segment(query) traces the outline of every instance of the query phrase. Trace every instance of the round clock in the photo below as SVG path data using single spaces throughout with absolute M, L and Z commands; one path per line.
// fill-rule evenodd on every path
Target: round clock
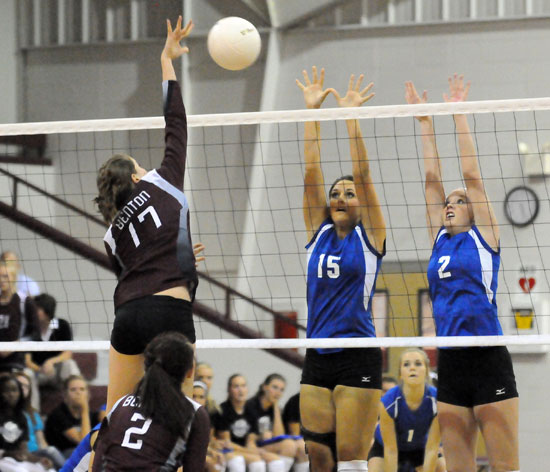
M 507 218 L 514 226 L 521 227 L 527 226 L 533 222 L 537 215 L 539 210 L 539 200 L 535 192 L 530 188 L 523 186 L 519 186 L 510 190 L 505 197 L 504 206 L 505 214 Z

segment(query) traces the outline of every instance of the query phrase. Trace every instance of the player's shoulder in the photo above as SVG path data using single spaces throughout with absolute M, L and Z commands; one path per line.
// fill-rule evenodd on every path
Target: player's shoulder
M 400 386 L 398 385 L 394 387 L 393 387 L 386 392 L 382 397 L 382 402 L 387 406 L 389 406 L 394 403 L 400 398 L 404 395 L 403 394 Z
M 432 385 L 428 385 L 426 389 L 425 390 L 425 396 L 433 398 L 437 398 L 437 388 Z

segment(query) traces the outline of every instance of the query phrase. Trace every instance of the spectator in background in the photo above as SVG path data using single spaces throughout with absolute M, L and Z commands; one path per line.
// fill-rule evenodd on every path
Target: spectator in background
M 296 461 L 294 465 L 294 472 L 305 472 L 309 471 L 309 463 L 305 448 L 305 442 L 301 434 L 301 424 L 299 404 L 300 393 L 297 393 L 290 398 L 285 405 L 282 415 L 283 424 L 287 435 L 296 441 L 296 448 L 297 450 Z
M 382 395 L 383 395 L 389 390 L 394 387 L 398 385 L 398 384 L 397 380 L 393 377 L 389 376 L 383 376 L 382 379 Z
M 0 261 L 0 341 L 10 341 L 27 340 L 35 338 L 38 332 L 38 322 L 35 305 L 30 297 L 23 298 L 16 292 L 15 285 L 15 273 L 6 262 Z M 0 371 L 7 371 L 24 370 L 24 352 L 1 351 L 0 354 Z
M 12 251 L 4 251 L 0 256 L 0 260 L 6 263 L 14 271 L 16 278 L 16 291 L 25 296 L 37 296 L 41 291 L 36 281 L 22 273 L 20 261 L 16 253 Z
M 29 452 L 27 442 L 29 435 L 28 424 L 24 412 L 24 400 L 21 386 L 13 375 L 5 374 L 0 377 L 0 449 L 4 452 L 0 461 L 0 471 L 5 472 L 43 472 L 52 468 L 52 464 L 49 459 L 37 456 Z
M 283 461 L 277 455 L 263 450 L 257 447 L 256 442 L 258 435 L 254 418 L 244 409 L 248 395 L 248 389 L 246 380 L 242 374 L 233 374 L 228 381 L 228 399 L 220 405 L 220 412 L 214 415 L 212 419 L 212 424 L 215 430 L 215 434 L 218 439 L 222 440 L 237 453 L 245 458 L 249 472 L 281 472 L 285 470 Z
M 208 412 L 211 417 L 217 412 L 219 412 L 219 406 L 215 400 L 211 397 L 210 392 L 212 388 L 214 374 L 213 369 L 208 363 L 203 362 L 199 362 L 196 366 L 195 371 L 195 381 L 199 381 L 204 383 L 206 385 L 208 394 L 206 400 L 206 407 Z
M 13 374 L 21 387 L 23 399 L 24 412 L 28 425 L 29 436 L 28 441 L 28 451 L 40 457 L 45 457 L 51 460 L 54 466 L 58 469 L 63 466 L 65 459 L 58 449 L 48 445 L 44 436 L 44 428 L 41 416 L 38 411 L 31 406 L 31 401 L 32 385 L 30 377 L 25 372 L 20 372 Z
M 283 423 L 286 433 L 286 434 L 294 436 L 300 436 L 300 421 L 299 398 L 299 392 L 290 398 L 285 405 L 282 415 Z
M 71 351 L 54 352 L 52 351 L 46 351 L 42 352 L 32 352 L 25 355 L 25 365 L 34 372 L 39 385 L 59 385 L 71 375 L 80 375 L 80 371 L 76 362 L 72 359 L 72 355 Z M 69 324 L 65 319 L 55 317 L 56 303 L 55 298 L 48 294 L 43 293 L 34 298 L 39 325 L 39 335 L 33 340 L 40 341 L 72 341 L 72 332 Z
M 286 386 L 286 380 L 280 375 L 275 373 L 269 375 L 260 386 L 257 394 L 246 402 L 246 410 L 257 423 L 258 437 L 257 445 L 270 452 L 280 455 L 285 464 L 285 471 L 289 471 L 296 460 L 295 468 L 300 472 L 309 470 L 309 464 L 305 450 L 305 443 L 300 439 L 301 448 L 299 451 L 297 441 L 286 435 L 279 405 L 279 401 L 283 394 Z
M 97 414 L 91 414 L 89 408 L 89 395 L 88 386 L 83 377 L 74 375 L 68 378 L 64 383 L 64 399 L 62 403 L 51 412 L 46 421 L 45 430 L 46 439 L 49 444 L 58 448 L 67 459 L 74 449 L 80 442 L 91 430 L 91 425 L 97 424 Z
M 205 468 L 207 472 L 213 472 L 223 470 L 230 472 L 246 472 L 246 463 L 243 455 L 236 455 L 233 449 L 226 447 L 223 441 L 218 440 L 211 434 L 207 452 Z M 194 381 L 193 388 L 193 400 L 206 408 L 206 404 L 208 396 L 208 389 L 205 383 L 201 381 Z

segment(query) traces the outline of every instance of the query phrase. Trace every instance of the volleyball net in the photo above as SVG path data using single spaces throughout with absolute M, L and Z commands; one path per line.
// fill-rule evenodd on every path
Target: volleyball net
M 550 344 L 550 290 L 548 281 L 550 266 L 550 98 L 459 103 L 433 104 L 190 116 L 188 155 L 184 189 L 190 205 L 192 241 L 204 243 L 206 260 L 199 264 L 200 277 L 195 320 L 199 347 L 223 347 L 290 348 L 344 346 L 510 345 L 527 352 L 544 352 Z M 36 281 L 41 292 L 52 294 L 58 302 L 56 316 L 69 320 L 74 330 L 74 345 L 9 343 L 9 350 L 107 349 L 114 313 L 112 298 L 116 282 L 106 260 L 102 238 L 107 229 L 93 205 L 98 167 L 114 153 L 128 153 L 147 169 L 160 166 L 164 150 L 164 119 L 150 118 L 0 125 L 0 252 L 14 251 L 21 261 L 21 272 Z M 306 288 L 307 238 L 302 213 L 304 164 L 304 121 L 321 121 L 321 157 L 326 189 L 338 177 L 351 173 L 349 138 L 344 121 L 358 119 L 368 152 L 371 171 L 387 224 L 387 252 L 382 264 L 373 301 L 373 316 L 379 339 L 304 340 L 307 320 Z M 432 249 L 426 227 L 421 132 L 414 116 L 432 115 L 446 192 L 463 185 L 453 113 L 467 113 L 484 181 L 500 227 L 501 261 L 497 301 L 504 337 L 462 338 L 436 338 L 427 288 L 426 270 Z

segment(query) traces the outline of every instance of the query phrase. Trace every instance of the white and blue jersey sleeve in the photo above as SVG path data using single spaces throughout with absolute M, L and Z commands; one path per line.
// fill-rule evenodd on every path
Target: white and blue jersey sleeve
M 383 396 L 381 400 L 388 414 L 394 421 L 398 451 L 413 451 L 425 449 L 431 425 L 433 420 L 437 414 L 437 402 L 436 398 L 437 394 L 435 387 L 426 385 L 422 402 L 418 408 L 414 410 L 410 409 L 407 404 L 401 386 L 396 386 L 391 389 Z M 378 425 L 375 432 L 375 440 L 383 446 L 383 443 L 380 426 Z
M 498 272 L 500 264 L 500 252 L 492 249 L 483 238 L 477 227 L 473 226 L 469 231 L 450 236 L 446 229 L 442 228 L 437 235 L 428 267 L 429 289 L 433 307 L 433 312 L 438 336 L 503 335 L 497 313 L 496 294 L 498 282 Z
M 372 318 L 372 296 L 374 292 L 383 254 L 378 252 L 370 243 L 361 222 L 342 241 L 338 238 L 332 221 L 329 217 L 322 224 L 310 243 L 306 247 L 308 251 L 307 268 L 307 293 L 308 313 L 307 338 L 327 338 L 376 337 L 375 330 Z M 319 353 L 335 352 L 342 349 L 319 349 Z

